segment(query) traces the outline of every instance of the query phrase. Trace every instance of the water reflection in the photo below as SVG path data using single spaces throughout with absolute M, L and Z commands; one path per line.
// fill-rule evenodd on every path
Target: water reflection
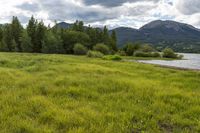
M 168 66 L 175 67 L 190 69 L 196 69 L 200 70 L 200 54 L 184 54 L 180 53 L 183 55 L 184 55 L 184 60 L 174 60 L 170 61 L 160 60 L 141 60 L 138 62 L 153 64 Z

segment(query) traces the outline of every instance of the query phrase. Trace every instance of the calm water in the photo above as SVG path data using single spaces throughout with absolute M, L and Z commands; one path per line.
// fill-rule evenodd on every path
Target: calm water
M 190 69 L 196 69 L 200 70 L 200 54 L 181 54 L 184 55 L 184 60 L 175 60 L 171 61 L 157 60 L 141 60 L 138 62 L 153 64 L 168 66 L 175 67 Z

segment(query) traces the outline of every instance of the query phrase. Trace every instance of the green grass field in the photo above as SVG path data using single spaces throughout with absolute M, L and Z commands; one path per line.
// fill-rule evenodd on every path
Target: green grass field
M 12 53 L 0 53 L 0 132 L 3 133 L 141 133 L 139 132 L 150 133 L 164 132 L 191 133 L 200 132 L 200 72 L 194 71 L 185 71 L 166 68 L 162 68 L 151 65 L 129 62 L 119 62 L 75 56 L 63 55 L 22 54 Z

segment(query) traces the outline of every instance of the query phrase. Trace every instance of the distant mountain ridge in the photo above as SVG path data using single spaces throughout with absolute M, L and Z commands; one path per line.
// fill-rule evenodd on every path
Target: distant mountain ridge
M 118 45 L 119 47 L 123 47 L 125 43 L 130 42 L 138 42 L 149 43 L 151 44 L 158 49 L 162 49 L 166 47 L 170 47 L 174 49 L 175 51 L 180 52 L 195 52 L 200 53 L 200 30 L 191 25 L 186 24 L 173 21 L 168 21 L 170 20 L 164 21 L 160 20 L 156 20 L 149 23 L 145 25 L 138 29 L 119 27 L 121 28 L 112 29 L 115 30 L 117 35 L 118 41 Z
M 73 24 L 67 23 L 65 22 L 61 22 L 57 24 L 58 27 L 66 29 L 70 28 Z
M 112 30 L 115 30 L 117 35 L 118 41 L 117 40 L 118 46 L 118 47 L 122 47 L 128 42 L 138 42 L 149 43 L 151 44 L 158 49 L 162 49 L 166 47 L 170 47 L 179 52 L 196 52 L 200 53 L 200 29 L 194 27 L 194 26 L 187 24 L 181 23 L 174 21 L 170 21 L 168 20 L 164 21 L 160 20 L 156 20 L 149 23 L 145 25 L 138 29 L 131 28 L 127 27 L 119 27 Z M 62 22 L 62 23 L 57 24 L 61 27 L 64 28 L 68 28 L 73 24 L 70 24 Z M 112 31 L 111 29 L 110 32 Z

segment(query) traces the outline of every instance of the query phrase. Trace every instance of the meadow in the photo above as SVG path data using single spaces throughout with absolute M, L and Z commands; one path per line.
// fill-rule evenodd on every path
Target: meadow
M 85 56 L 59 55 L 31 54 L 9 53 L 0 53 L 0 132 L 3 133 L 141 133 L 157 133 L 162 132 L 187 133 L 200 132 L 200 72 L 187 70 L 179 70 L 132 62 L 102 60 L 102 59 L 89 58 Z

